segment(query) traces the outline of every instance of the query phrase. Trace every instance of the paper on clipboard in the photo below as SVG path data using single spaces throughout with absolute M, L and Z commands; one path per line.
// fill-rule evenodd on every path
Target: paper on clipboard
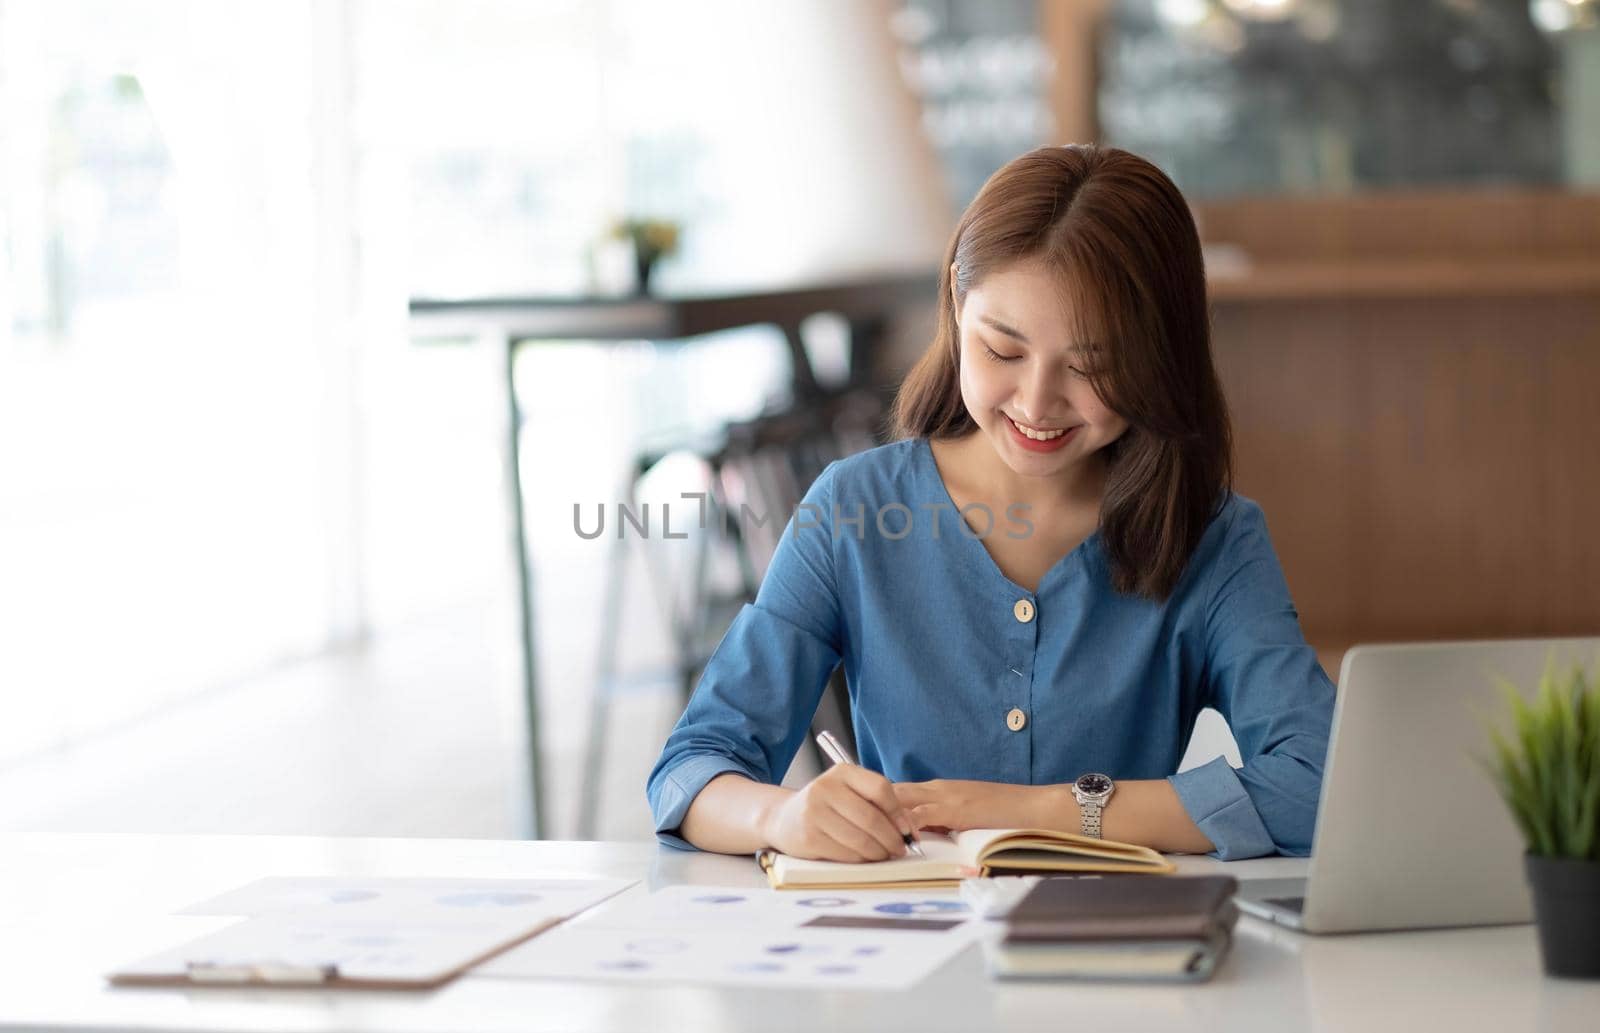
M 246 920 L 119 969 L 111 978 L 113 983 L 320 983 L 330 985 L 370 985 L 423 988 L 440 984 L 474 964 L 561 921 L 551 915 L 531 925 L 525 920 L 492 920 L 479 923 L 430 924 L 340 920 L 326 917 L 267 916 Z
M 384 918 L 415 921 L 479 923 L 486 915 L 543 917 L 548 915 L 571 916 L 633 884 L 631 879 L 483 879 L 271 877 L 261 879 L 181 909 L 183 915 L 300 916 L 324 915 L 342 919 Z
M 322 985 L 333 987 L 426 988 L 440 985 L 475 964 L 525 940 L 633 884 L 629 879 L 569 880 L 263 879 L 184 910 L 184 915 L 249 914 L 245 920 L 122 967 L 108 977 L 116 985 L 201 985 L 205 984 Z

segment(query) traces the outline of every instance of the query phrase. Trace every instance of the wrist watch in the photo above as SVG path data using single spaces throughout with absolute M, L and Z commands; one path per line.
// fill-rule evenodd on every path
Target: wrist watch
M 1072 792 L 1080 808 L 1082 834 L 1094 838 L 1102 838 L 1101 819 L 1103 810 L 1113 793 L 1116 786 L 1109 776 L 1099 773 L 1088 773 L 1079 777 L 1072 786 Z

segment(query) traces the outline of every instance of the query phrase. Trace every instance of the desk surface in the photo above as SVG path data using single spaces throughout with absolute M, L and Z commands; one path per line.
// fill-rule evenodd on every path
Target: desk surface
M 975 946 L 910 992 L 808 991 L 514 980 L 467 976 L 435 992 L 110 988 L 101 975 L 116 965 L 188 937 L 192 930 L 170 911 L 265 875 L 512 877 L 620 876 L 642 880 L 630 894 L 676 883 L 762 886 L 752 860 L 677 852 L 646 843 L 525 842 L 168 836 L 87 835 L 0 838 L 0 1029 L 498 1031 L 784 1030 L 951 1031 L 1076 1029 L 1092 1033 L 1139 1031 L 1450 1030 L 1592 1030 L 1600 1007 L 1600 985 L 1543 978 L 1532 926 L 1307 938 L 1242 917 L 1234 950 L 1212 983 L 1198 986 L 1007 984 L 988 981 Z M 1225 864 L 1184 857 L 1184 870 L 1225 870 L 1242 878 L 1299 875 L 1304 862 L 1278 858 Z

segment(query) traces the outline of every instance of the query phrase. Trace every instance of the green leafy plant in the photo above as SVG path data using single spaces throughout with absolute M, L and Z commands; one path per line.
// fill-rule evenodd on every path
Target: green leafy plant
M 1552 662 L 1541 677 L 1535 698 L 1528 702 L 1514 684 L 1500 680 L 1513 720 L 1510 736 L 1499 729 L 1490 728 L 1494 754 L 1487 765 L 1532 854 L 1583 860 L 1600 860 L 1600 690 L 1600 664 L 1593 675 L 1576 665 L 1567 673 L 1559 673 Z

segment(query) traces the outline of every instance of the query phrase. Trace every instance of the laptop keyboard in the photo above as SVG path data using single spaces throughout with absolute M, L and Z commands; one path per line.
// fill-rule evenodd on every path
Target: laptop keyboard
M 1265 898 L 1265 903 L 1299 914 L 1303 912 L 1305 900 L 1304 896 Z

